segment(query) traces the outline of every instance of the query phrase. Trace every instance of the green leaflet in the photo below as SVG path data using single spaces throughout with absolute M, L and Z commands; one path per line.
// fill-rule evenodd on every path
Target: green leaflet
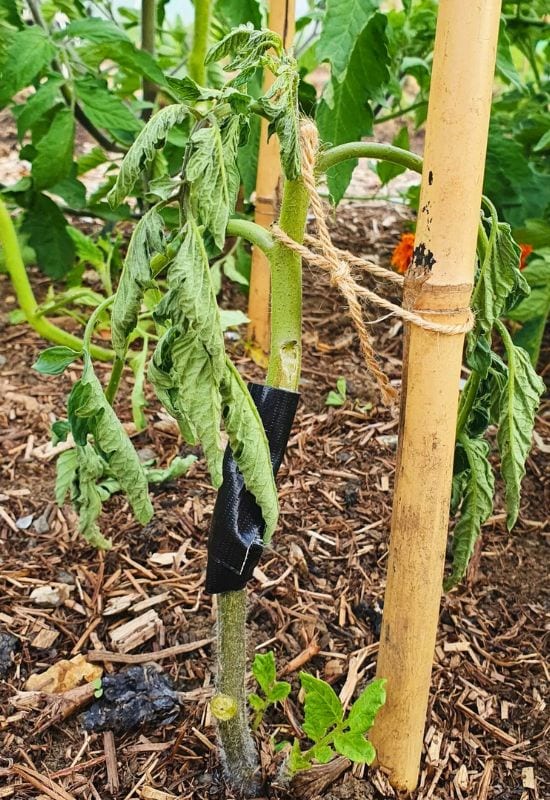
M 75 130 L 75 122 L 71 110 L 67 108 L 61 108 L 55 115 L 47 132 L 38 142 L 36 146 L 37 153 L 32 164 L 32 175 L 35 188 L 39 190 L 51 187 L 71 172 Z
M 216 246 L 220 251 L 224 246 L 227 221 L 234 208 L 240 180 L 236 162 L 240 128 L 239 117 L 233 117 L 224 127 L 223 133 L 213 117 L 210 126 L 200 128 L 191 134 L 192 151 L 185 170 L 185 178 L 190 182 L 192 203 L 196 210 L 198 222 L 206 227 L 212 235 Z
M 57 99 L 61 97 L 59 91 L 65 80 L 59 76 L 50 76 L 47 81 L 39 86 L 35 93 L 28 98 L 24 104 L 14 106 L 12 110 L 17 121 L 18 138 L 20 142 L 28 129 L 32 128 L 35 123 L 39 121 L 44 114 L 52 109 L 55 105 Z
M 356 763 L 363 763 L 370 764 L 374 761 L 376 754 L 374 747 L 362 734 L 350 731 L 342 733 L 336 733 L 333 740 L 334 746 L 338 753 Z
M 543 380 L 536 374 L 526 351 L 514 345 L 508 332 L 501 322 L 497 322 L 497 328 L 503 339 L 508 366 L 508 379 L 501 397 L 497 439 L 501 460 L 501 472 L 505 485 L 508 530 L 512 529 L 518 517 L 520 501 L 521 482 L 525 474 L 525 462 L 531 447 L 535 416 L 544 388 Z
M 186 338 L 195 335 L 203 345 L 212 362 L 212 372 L 217 387 L 221 381 L 225 368 L 225 351 L 219 311 L 212 282 L 208 259 L 200 233 L 191 215 L 188 219 L 184 238 L 179 250 L 170 266 L 167 274 L 169 291 L 159 304 L 155 313 L 155 319 L 163 323 L 170 321 L 186 334 Z
M 164 247 L 163 236 L 163 220 L 154 208 L 145 214 L 137 224 L 132 234 L 112 309 L 112 341 L 115 351 L 121 358 L 125 355 L 129 336 L 135 327 L 145 291 L 154 285 L 150 262 L 154 254 L 162 251 Z
M 67 232 L 67 224 L 64 216 L 54 201 L 45 195 L 41 193 L 32 196 L 32 201 L 25 213 L 21 229 L 28 237 L 28 244 L 35 251 L 40 269 L 51 278 L 58 279 L 63 277 L 74 264 L 75 248 L 72 240 Z
M 327 730 L 341 722 L 343 718 L 343 711 L 341 703 L 337 695 L 329 684 L 306 673 L 302 672 L 300 676 L 300 681 L 305 694 L 305 701 L 304 708 L 305 718 L 302 727 L 304 731 L 312 741 L 317 742 L 326 734 Z
M 56 345 L 48 348 L 41 352 L 37 360 L 31 367 L 42 374 L 53 375 L 58 375 L 63 373 L 68 366 L 81 356 L 81 353 L 65 346 Z
M 374 722 L 377 713 L 384 704 L 386 700 L 386 679 L 376 679 L 365 688 L 349 710 L 346 722 L 351 732 L 357 732 L 363 734 L 371 728 Z
M 472 309 L 475 313 L 476 325 L 469 337 L 469 352 L 472 348 L 472 343 L 480 336 L 489 334 L 498 318 L 516 305 L 519 300 L 529 294 L 529 285 L 519 269 L 520 251 L 511 234 L 510 226 L 506 223 L 498 222 L 494 209 L 491 205 L 492 221 L 489 241 L 472 298 Z
M 319 61 L 330 61 L 333 76 L 340 79 L 348 68 L 351 55 L 358 38 L 378 7 L 376 0 L 328 0 L 321 36 L 317 45 L 317 56 Z
M 146 476 L 149 484 L 158 484 L 173 481 L 186 474 L 191 466 L 197 459 L 195 455 L 189 455 L 184 457 L 176 456 L 167 468 L 145 467 Z
M 453 542 L 453 561 L 452 574 L 444 581 L 444 589 L 448 590 L 457 584 L 464 575 L 473 551 L 475 543 L 480 534 L 481 526 L 490 515 L 493 507 L 494 477 L 492 469 L 488 459 L 489 445 L 484 439 L 471 439 L 463 434 L 460 438 L 460 446 L 466 460 L 467 468 L 460 474 L 460 485 L 463 495 L 460 517 L 454 529 Z
M 178 334 L 173 343 L 171 352 L 173 363 L 172 377 L 177 389 L 177 409 L 185 414 L 202 445 L 214 488 L 220 488 L 222 481 L 222 471 L 223 451 L 221 442 L 220 427 L 222 412 L 222 403 L 218 379 L 212 358 L 193 330 Z
M 129 108 L 110 91 L 105 81 L 86 76 L 75 81 L 75 87 L 78 98 L 88 119 L 97 127 L 106 129 L 110 132 L 124 131 L 135 132 L 141 130 L 141 125 Z
M 322 141 L 337 145 L 350 141 L 359 140 L 364 136 L 372 134 L 373 113 L 369 102 L 378 97 L 382 87 L 388 83 L 390 76 L 388 66 L 390 61 L 389 57 L 386 30 L 386 17 L 382 14 L 376 13 L 368 22 L 350 50 L 349 66 L 342 75 L 334 74 L 325 90 L 317 111 L 316 118 Z M 330 169 L 327 174 L 327 182 L 333 202 L 337 204 L 343 196 L 349 184 L 357 160 L 351 160 Z
M 115 184 L 109 193 L 108 198 L 112 207 L 119 205 L 130 192 L 139 176 L 149 165 L 171 129 L 183 121 L 188 113 L 187 107 L 180 104 L 173 104 L 162 109 L 152 116 L 148 123 L 141 131 L 124 158 Z
M 266 526 L 264 542 L 268 544 L 277 525 L 278 515 L 278 499 L 271 461 L 269 446 L 263 425 L 256 407 L 238 371 L 228 358 L 226 372 L 221 385 L 224 423 L 235 460 L 243 476 L 247 488 L 254 496 L 261 510 Z
M 296 69 L 296 64 L 293 59 L 283 63 L 277 72 L 277 77 L 264 96 L 257 101 L 269 121 L 268 136 L 276 133 L 279 139 L 281 158 L 281 162 L 285 176 L 289 180 L 294 180 L 299 176 L 301 169 L 299 134 L 299 119 L 298 92 L 299 76 Z
M 121 423 L 106 399 L 101 386 L 94 372 L 89 356 L 85 354 L 82 378 L 74 385 L 70 395 L 68 405 L 71 428 L 76 444 L 82 447 L 86 446 L 89 433 L 93 436 L 95 447 L 107 463 L 109 471 L 118 482 L 126 495 L 138 521 L 144 524 L 150 520 L 153 514 L 153 509 L 148 495 L 147 482 L 143 468 L 135 451 Z
M 42 29 L 37 26 L 32 26 L 16 32 L 13 36 L 0 70 L 0 108 L 4 107 L 19 90 L 27 86 L 55 56 L 56 50 Z

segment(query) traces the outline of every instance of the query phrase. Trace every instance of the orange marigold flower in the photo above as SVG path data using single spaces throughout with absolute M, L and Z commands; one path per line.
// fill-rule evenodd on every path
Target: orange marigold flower
M 519 246 L 521 251 L 519 267 L 522 271 L 526 266 L 527 258 L 534 250 L 533 246 L 528 244 L 520 243 Z
M 403 233 L 400 240 L 393 252 L 391 260 L 391 265 L 401 274 L 405 274 L 412 261 L 414 248 L 415 233 Z

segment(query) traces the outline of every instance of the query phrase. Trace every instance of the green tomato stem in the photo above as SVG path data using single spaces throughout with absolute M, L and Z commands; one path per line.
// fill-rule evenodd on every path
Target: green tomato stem
M 83 350 L 83 340 L 63 330 L 46 319 L 41 314 L 26 271 L 18 241 L 16 231 L 5 203 L 0 198 L 0 242 L 4 248 L 7 270 L 19 305 L 28 324 L 43 338 L 53 343 L 71 348 L 77 351 Z M 91 355 L 98 360 L 107 361 L 113 360 L 115 352 L 92 344 L 90 351 Z
M 206 84 L 206 73 L 205 60 L 208 48 L 208 44 L 212 4 L 212 0 L 195 0 L 194 9 L 194 23 L 192 48 L 188 60 L 188 72 L 190 77 L 197 83 L 202 86 Z
M 271 267 L 271 348 L 266 381 L 268 385 L 293 391 L 298 391 L 301 365 L 302 287 L 302 258 L 280 242 L 276 242 L 268 256 Z M 303 243 L 306 227 L 309 196 L 301 178 L 291 181 L 285 181 L 281 206 L 279 225 L 284 232 L 299 243 Z
M 332 147 L 320 153 L 317 162 L 317 168 L 320 173 L 325 173 L 328 169 L 349 159 L 368 158 L 387 161 L 406 168 L 418 173 L 422 174 L 422 158 L 407 150 L 392 145 L 373 142 L 360 142 L 346 143 Z
M 259 762 L 249 726 L 246 698 L 245 682 L 246 672 L 246 607 L 247 603 L 246 588 L 238 591 L 228 592 L 218 595 L 217 631 L 218 692 L 234 699 L 237 709 L 236 713 L 231 719 L 217 721 L 223 756 L 225 771 L 233 787 L 246 797 L 253 797 L 257 795 L 259 788 L 258 774 L 259 770 Z

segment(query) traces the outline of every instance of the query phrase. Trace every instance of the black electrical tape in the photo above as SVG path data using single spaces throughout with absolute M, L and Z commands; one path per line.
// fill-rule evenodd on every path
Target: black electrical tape
M 231 448 L 227 445 L 223 465 L 223 482 L 216 499 L 209 536 L 206 581 L 206 592 L 213 594 L 242 589 L 250 579 L 263 551 L 263 536 L 265 525 L 261 511 L 252 494 L 246 489 L 243 478 L 233 457 Z M 283 459 L 299 399 L 299 394 L 263 385 L 249 383 L 248 387 L 263 423 L 270 449 L 273 472 L 276 476 Z

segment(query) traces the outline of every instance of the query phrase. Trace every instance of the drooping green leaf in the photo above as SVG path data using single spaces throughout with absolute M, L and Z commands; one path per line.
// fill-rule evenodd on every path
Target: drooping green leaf
M 42 194 L 33 195 L 32 204 L 26 210 L 21 227 L 22 232 L 28 236 L 28 244 L 35 251 L 39 267 L 48 276 L 55 279 L 62 278 L 70 269 L 73 265 L 75 256 L 75 249 L 73 241 L 67 232 L 67 224 L 64 216 L 54 201 Z
M 147 357 L 147 346 L 148 342 L 146 338 L 141 351 L 130 360 L 130 364 L 134 375 L 134 384 L 132 388 L 131 397 L 132 418 L 137 431 L 140 432 L 146 429 L 147 425 L 147 421 L 144 410 L 147 405 L 144 390 L 146 361 Z
M 313 742 L 317 742 L 324 736 L 331 727 L 341 722 L 343 717 L 343 711 L 341 703 L 337 695 L 329 684 L 306 673 L 302 672 L 299 677 L 305 693 L 304 718 L 303 730 Z
M 353 732 L 347 732 L 343 733 L 336 733 L 333 740 L 336 751 L 341 755 L 349 759 L 355 763 L 363 763 L 370 764 L 374 761 L 376 754 L 374 747 L 362 734 Z
M 85 447 L 89 434 L 93 436 L 94 444 L 108 465 L 109 471 L 118 482 L 126 495 L 137 519 L 143 524 L 149 521 L 153 514 L 153 509 L 148 495 L 147 482 L 144 471 L 135 450 L 120 421 L 105 397 L 101 385 L 94 372 L 89 356 L 85 355 L 82 377 L 73 387 L 68 404 L 71 427 L 76 444 Z
M 48 65 L 55 56 L 56 49 L 39 26 L 31 26 L 18 31 L 12 36 L 10 45 L 0 70 L 0 107 L 4 107 L 17 92 L 30 84 L 33 79 Z
M 276 666 L 274 652 L 270 651 L 264 654 L 257 653 L 252 664 L 252 672 L 256 680 L 263 691 L 267 696 L 271 688 L 276 680 Z
M 205 63 L 210 64 L 232 55 L 230 63 L 223 68 L 227 71 L 245 71 L 263 65 L 263 56 L 270 50 L 274 50 L 279 57 L 282 53 L 283 47 L 280 35 L 266 29 L 255 30 L 252 24 L 247 24 L 236 27 L 220 41 L 209 50 Z
M 136 326 L 139 312 L 145 291 L 154 285 L 150 262 L 154 254 L 162 252 L 164 245 L 162 233 L 163 229 L 163 220 L 154 208 L 145 213 L 134 229 L 129 245 L 112 310 L 112 340 L 115 351 L 121 358 L 125 355 L 129 336 Z
M 78 465 L 78 458 L 76 448 L 71 448 L 60 453 L 57 459 L 56 466 L 55 500 L 59 508 L 64 504 L 67 494 L 71 489 L 76 477 Z
M 510 531 L 515 524 L 519 513 L 521 490 L 521 483 L 525 474 L 525 463 L 531 447 L 535 416 L 544 388 L 544 384 L 540 377 L 536 374 L 526 351 L 514 345 L 501 322 L 498 327 L 502 334 L 505 347 L 508 366 L 508 379 L 500 403 L 499 424 L 497 438 L 501 461 L 501 471 L 505 484 L 507 519 L 507 526 Z
M 276 527 L 278 518 L 278 499 L 271 461 L 269 445 L 259 413 L 238 371 L 228 358 L 227 367 L 221 386 L 224 424 L 235 460 L 243 476 L 246 487 L 254 496 L 261 511 L 266 526 L 264 534 L 264 543 L 268 544 Z
M 286 178 L 290 180 L 296 179 L 301 171 L 299 135 L 299 117 L 298 94 L 299 75 L 293 60 L 281 66 L 275 80 L 264 96 L 257 101 L 263 113 L 269 121 L 268 130 L 268 135 L 277 134 L 279 141 L 282 168 Z
M 72 165 L 75 129 L 75 121 L 71 110 L 67 108 L 62 108 L 56 114 L 47 132 L 36 145 L 37 154 L 32 163 L 32 175 L 35 188 L 39 190 L 51 187 L 59 181 L 69 175 Z
M 175 104 L 166 107 L 154 114 L 140 133 L 124 158 L 115 185 L 109 193 L 108 198 L 112 207 L 119 205 L 130 192 L 142 171 L 146 169 L 163 143 L 170 130 L 184 120 L 188 112 L 186 107 L 180 104 Z
M 21 105 L 14 106 L 13 111 L 17 121 L 18 138 L 21 141 L 25 133 L 49 111 L 55 106 L 57 98 L 60 98 L 60 88 L 64 83 L 64 79 L 60 76 L 50 76 L 47 81 L 43 83 L 37 88 L 36 92 L 32 95 Z
M 476 320 L 475 328 L 469 342 L 474 342 L 481 335 L 488 335 L 497 319 L 516 305 L 519 300 L 529 294 L 529 285 L 519 269 L 520 249 L 513 239 L 509 224 L 493 220 L 491 234 L 472 300 L 472 307 Z
M 219 312 L 212 283 L 208 259 L 202 238 L 193 218 L 189 217 L 183 242 L 168 271 L 168 291 L 157 308 L 154 318 L 163 323 L 170 321 L 182 330 L 190 328 L 190 335 L 195 335 L 204 346 L 211 359 L 213 375 L 218 386 L 225 371 L 225 351 Z
M 225 240 L 225 232 L 228 219 L 234 208 L 240 180 L 236 162 L 240 126 L 238 117 L 233 117 L 224 128 L 223 135 L 215 119 L 210 126 L 198 129 L 191 135 L 192 149 L 185 171 L 185 177 L 191 184 L 192 199 L 197 211 L 197 220 L 209 230 L 217 247 L 222 250 Z
M 193 445 L 197 443 L 197 436 L 186 412 L 181 406 L 178 388 L 180 382 L 183 377 L 175 373 L 172 356 L 172 345 L 178 334 L 177 328 L 171 327 L 159 340 L 152 358 L 149 363 L 147 376 L 154 389 L 159 400 L 169 414 L 171 414 L 178 423 L 183 437 L 188 443 Z
M 197 459 L 195 455 L 190 454 L 184 457 L 176 456 L 167 468 L 161 468 L 145 467 L 146 476 L 149 484 L 160 484 L 170 482 L 176 480 L 180 477 L 186 475 L 190 467 Z
M 352 53 L 359 37 L 377 9 L 379 3 L 374 0 L 328 0 L 321 36 L 317 45 L 317 56 L 319 61 L 330 61 L 333 76 L 340 80 L 349 66 Z
M 373 112 L 369 102 L 378 96 L 382 88 L 389 80 L 389 60 L 386 30 L 386 17 L 382 14 L 376 13 L 370 20 L 356 41 L 350 55 L 349 66 L 342 78 L 333 77 L 326 88 L 317 111 L 316 119 L 322 141 L 336 145 L 351 141 L 359 140 L 364 136 L 372 134 Z M 341 200 L 349 183 L 357 161 L 349 160 L 327 171 L 327 181 L 332 200 L 336 204 Z
M 376 679 L 363 690 L 358 698 L 351 707 L 345 722 L 352 732 L 357 733 L 365 733 L 371 728 L 375 719 L 377 713 L 384 704 L 386 700 L 386 679 Z
M 102 535 L 97 521 L 101 513 L 102 505 L 102 497 L 97 482 L 104 476 L 104 462 L 91 445 L 76 447 L 77 459 L 77 470 L 73 486 L 72 501 L 79 515 L 79 531 L 90 545 L 96 548 L 106 550 L 111 548 L 111 542 Z
M 210 473 L 213 488 L 219 488 L 222 482 L 223 449 L 221 442 L 220 428 L 222 413 L 222 402 L 219 386 L 219 382 L 213 360 L 203 343 L 191 329 L 175 337 L 172 349 L 173 370 L 172 377 L 176 382 L 177 394 L 177 408 L 180 416 L 188 419 L 202 446 Z
M 105 129 L 114 134 L 118 131 L 127 131 L 132 133 L 141 130 L 141 124 L 131 112 L 128 107 L 109 90 L 106 81 L 96 79 L 90 76 L 86 76 L 75 81 L 75 87 L 78 99 L 86 116 L 96 127 Z
M 53 375 L 58 375 L 63 373 L 68 366 L 81 356 L 81 352 L 76 351 L 71 348 L 63 346 L 53 346 L 41 352 L 36 362 L 32 365 L 34 369 L 42 374 Z
M 482 525 L 493 511 L 494 477 L 492 468 L 488 460 L 489 444 L 483 439 L 471 439 L 464 435 L 460 439 L 460 444 L 468 465 L 462 480 L 463 499 L 459 519 L 453 532 L 453 563 L 451 575 L 444 581 L 444 589 L 448 590 L 458 583 L 464 575 L 473 552 L 475 544 L 480 534 Z

